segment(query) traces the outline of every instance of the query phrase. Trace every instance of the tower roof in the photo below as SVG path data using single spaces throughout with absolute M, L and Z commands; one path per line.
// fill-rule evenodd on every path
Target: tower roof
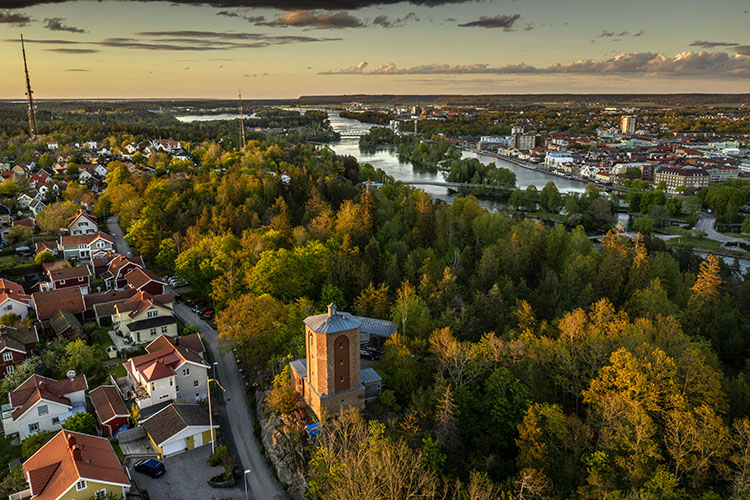
M 328 334 L 357 329 L 359 329 L 361 324 L 358 320 L 354 319 L 350 314 L 338 312 L 334 303 L 328 306 L 328 312 L 320 315 L 310 316 L 304 319 L 304 323 L 312 330 L 317 333 Z

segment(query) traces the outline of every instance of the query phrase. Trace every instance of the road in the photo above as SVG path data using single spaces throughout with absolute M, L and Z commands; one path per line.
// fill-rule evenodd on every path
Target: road
M 705 232 L 708 238 L 722 243 L 723 246 L 726 243 L 732 243 L 747 242 L 747 240 L 727 236 L 720 233 L 715 230 L 716 219 L 714 215 L 701 211 L 699 218 L 694 227 L 699 230 Z
M 250 409 L 245 392 L 245 383 L 241 376 L 232 352 L 220 353 L 217 343 L 218 333 L 207 323 L 196 316 L 189 307 L 181 303 L 175 303 L 174 309 L 177 316 L 182 322 L 196 324 L 201 330 L 208 349 L 217 363 L 217 378 L 226 391 L 224 395 L 225 407 L 230 425 L 230 429 L 236 445 L 240 461 L 245 469 L 249 469 L 248 482 L 254 498 L 258 500 L 285 500 L 289 498 L 273 475 L 260 451 L 260 447 L 253 432 L 253 424 Z M 117 216 L 107 219 L 107 227 L 120 253 L 132 251 L 124 239 Z

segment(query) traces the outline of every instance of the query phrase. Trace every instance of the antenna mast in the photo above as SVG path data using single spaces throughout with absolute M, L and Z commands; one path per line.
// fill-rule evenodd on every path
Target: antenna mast
M 244 149 L 246 143 L 245 136 L 245 132 L 243 112 L 241 90 L 239 92 L 239 110 L 240 132 L 240 138 L 241 148 Z
M 26 82 L 26 94 L 28 97 L 28 110 L 29 126 L 30 138 L 35 138 L 38 130 L 33 99 L 33 92 L 31 88 L 29 75 L 27 65 L 23 35 L 21 33 L 21 40 L 25 74 Z

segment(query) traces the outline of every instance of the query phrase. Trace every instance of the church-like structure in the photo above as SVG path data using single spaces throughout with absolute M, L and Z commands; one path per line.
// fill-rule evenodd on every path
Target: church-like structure
M 375 322 L 383 322 L 383 327 L 387 329 L 390 322 L 355 316 L 345 312 L 338 312 L 335 304 L 330 304 L 327 313 L 308 317 L 304 320 L 305 330 L 306 358 L 297 360 L 291 362 L 293 386 L 319 419 L 323 414 L 334 415 L 342 408 L 351 407 L 364 409 L 366 400 L 376 399 L 382 387 L 382 379 L 373 368 L 360 369 L 360 350 L 362 341 L 361 328 L 363 321 L 369 325 Z

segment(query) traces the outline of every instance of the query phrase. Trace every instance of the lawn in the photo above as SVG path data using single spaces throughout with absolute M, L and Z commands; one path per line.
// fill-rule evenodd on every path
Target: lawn
M 667 246 L 690 247 L 698 249 L 721 252 L 724 253 L 741 256 L 746 254 L 746 252 L 727 249 L 722 247 L 720 242 L 704 238 L 690 237 L 681 237 L 668 240 L 665 242 Z
M 657 228 L 656 232 L 661 234 L 676 235 L 687 237 L 698 237 L 705 236 L 705 233 L 701 231 L 693 229 L 687 229 L 682 227 L 676 226 L 665 226 L 667 227 Z

